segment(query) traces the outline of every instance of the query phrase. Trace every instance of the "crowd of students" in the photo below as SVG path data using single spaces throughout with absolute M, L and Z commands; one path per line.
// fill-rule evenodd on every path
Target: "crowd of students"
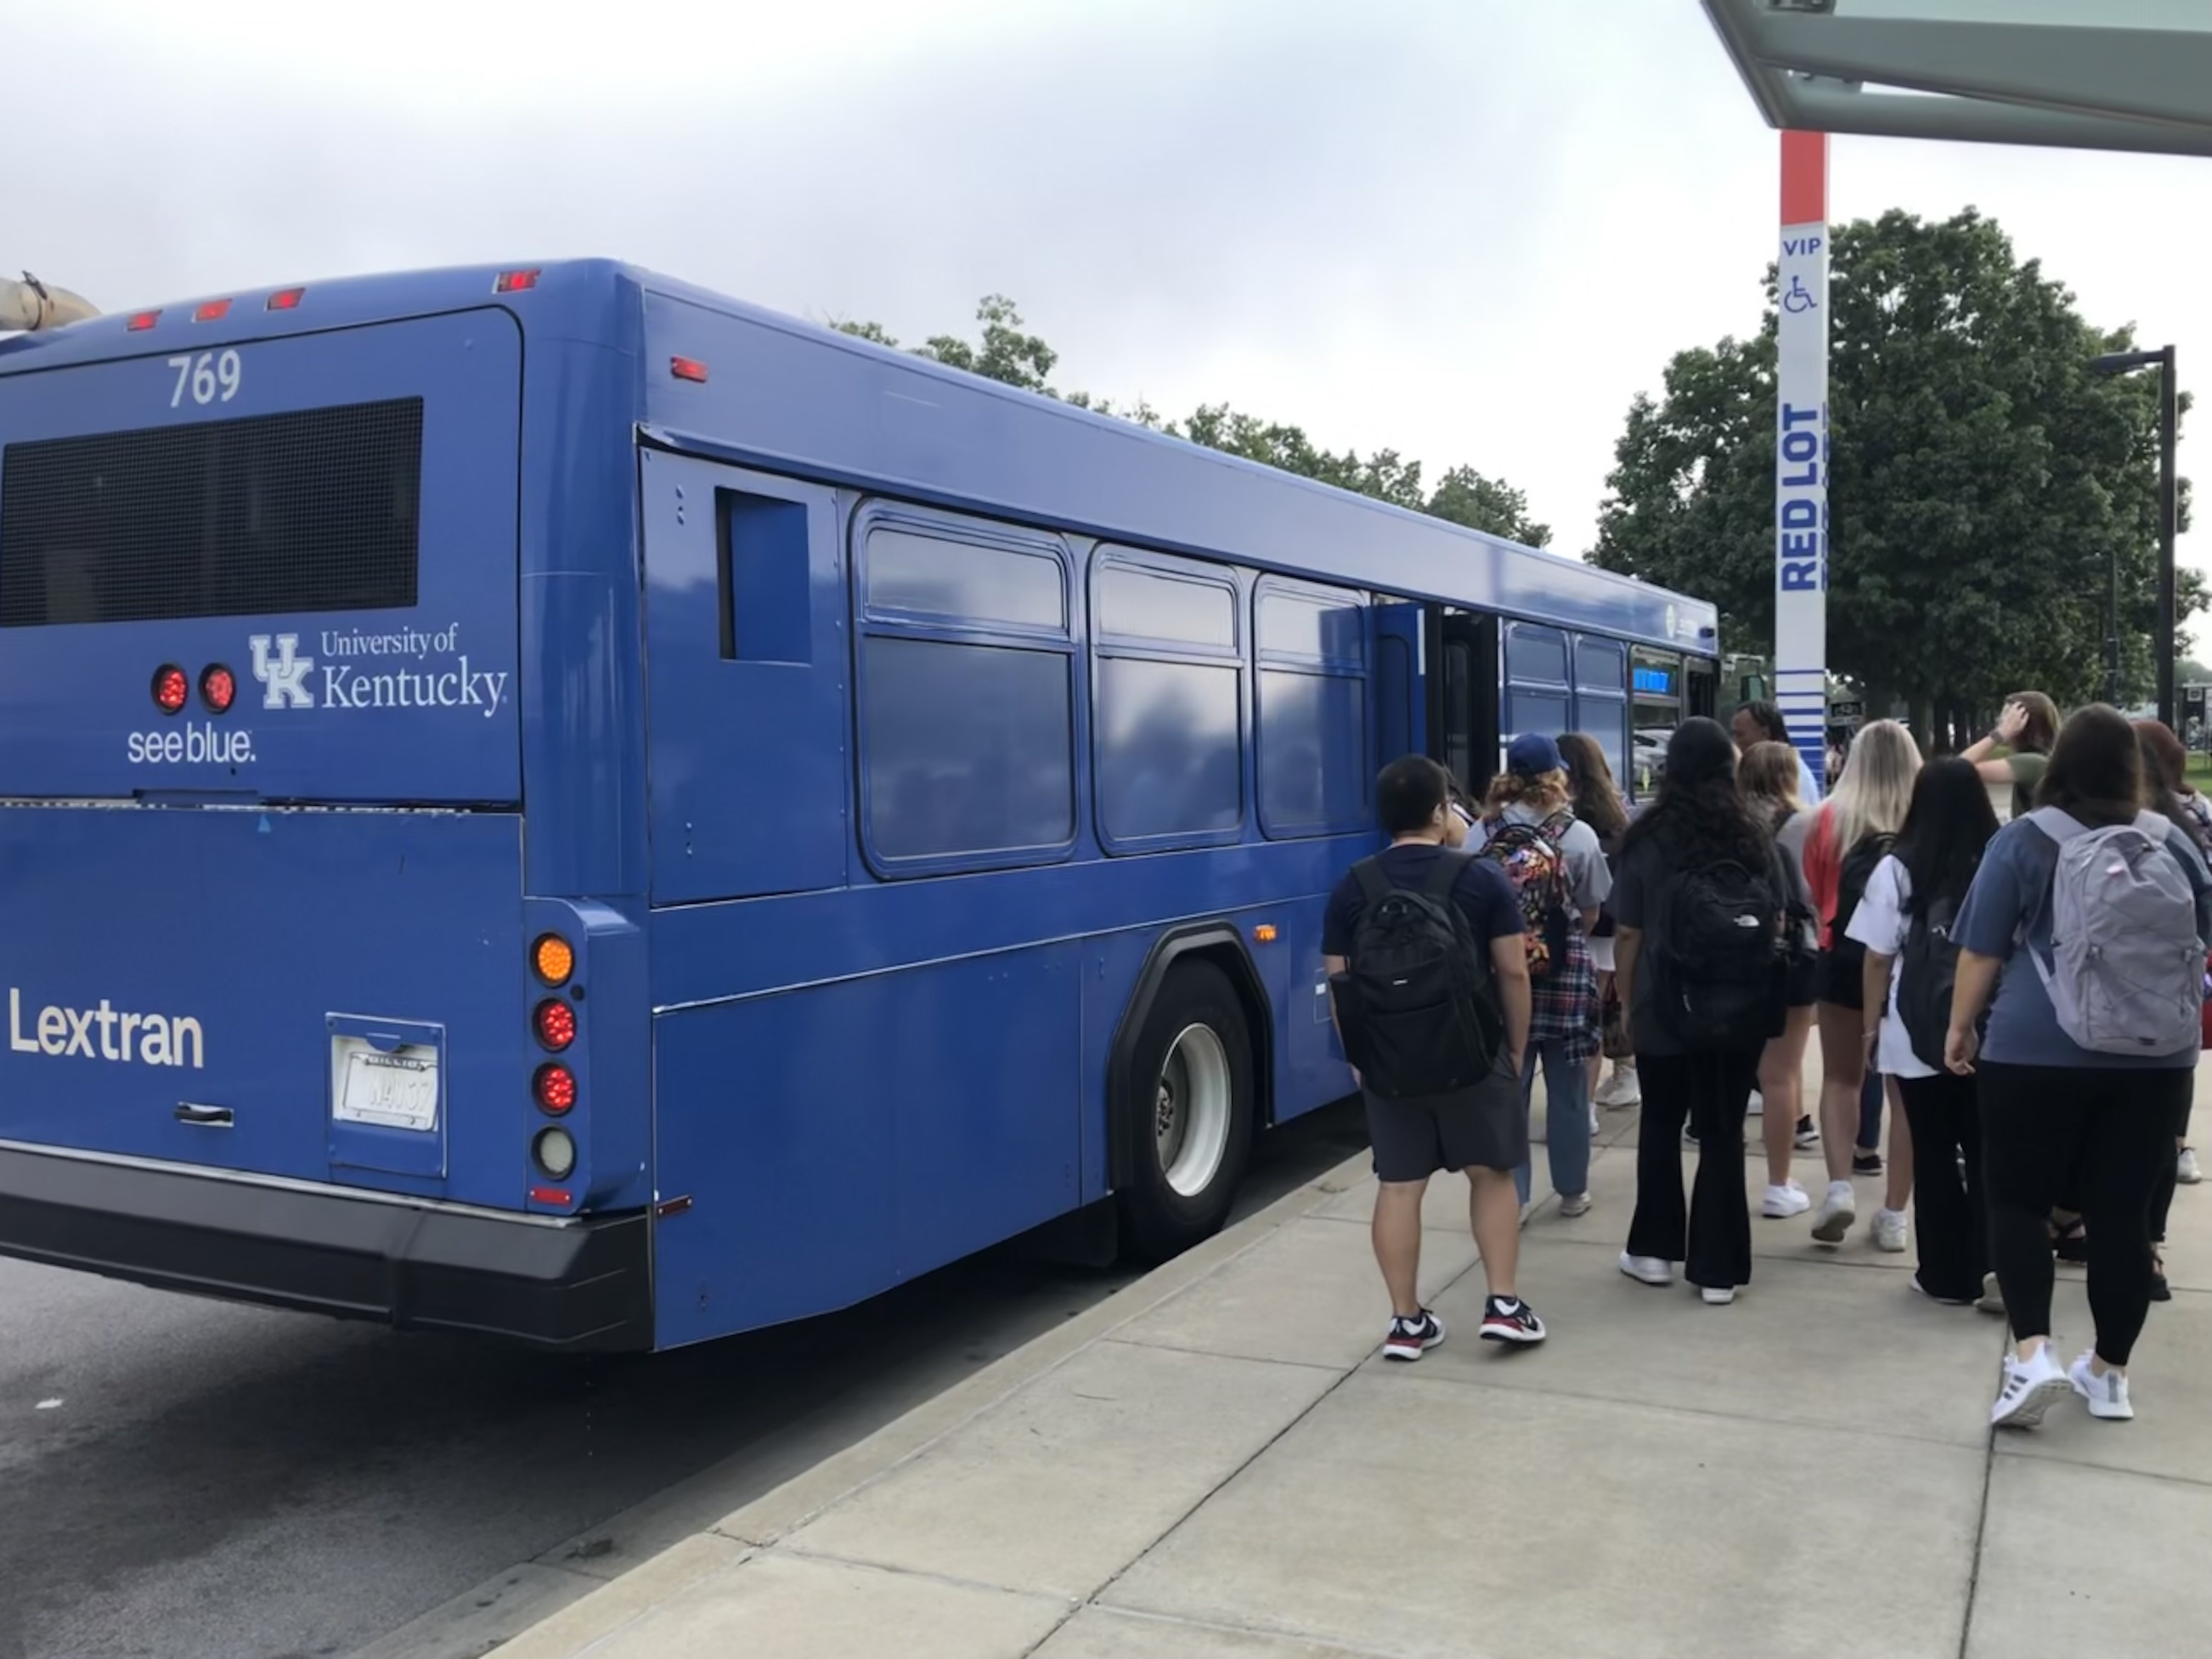
M 1589 1215 L 1590 1150 L 1602 1108 L 1641 1104 L 1635 1198 L 1619 1269 L 1654 1287 L 1682 1275 L 1708 1304 L 1729 1304 L 1753 1279 L 1753 1216 L 1742 1167 L 1747 1115 L 1760 1113 L 1765 1219 L 1811 1215 L 1810 1239 L 1834 1249 L 1857 1224 L 1857 1178 L 1883 1182 L 1867 1231 L 1875 1249 L 1917 1252 L 1911 1288 L 1936 1302 L 2005 1314 L 2014 1335 L 1990 1420 L 2032 1428 L 2057 1399 L 2078 1394 L 2099 1419 L 2131 1417 L 2126 1369 L 2153 1301 L 2167 1298 L 2161 1251 L 2176 1186 L 2199 1179 L 2187 1132 L 2197 1061 L 2212 1031 L 2212 806 L 2189 785 L 2185 750 L 2169 728 L 2091 705 L 2062 721 L 2050 698 L 2028 691 L 2010 699 L 1995 731 L 1957 756 L 1926 760 L 1903 726 L 1881 720 L 1859 731 L 1825 800 L 1771 706 L 1741 708 L 1729 727 L 1693 718 L 1673 733 L 1654 799 L 1628 808 L 1597 743 L 1583 734 L 1518 737 L 1483 803 L 1468 802 L 1443 766 L 1413 755 L 1383 769 L 1376 795 L 1390 846 L 1350 872 L 1330 902 L 1322 941 L 1340 1032 L 1364 1090 L 1378 1182 L 1373 1243 L 1393 1305 L 1384 1354 L 1411 1361 L 1445 1338 L 1442 1322 L 1417 1298 L 1420 1197 L 1434 1173 L 1463 1170 L 1488 1289 L 1480 1337 L 1528 1346 L 1547 1333 L 1516 1284 L 1518 1234 L 1529 1212 L 1532 1086 L 1544 1074 L 1549 1171 L 1564 1218 Z M 2054 1261 L 2086 1261 L 2094 1340 L 2068 1364 L 2052 1346 Z M 1820 1146 L 1828 1177 L 1818 1205 L 1791 1176 L 1794 1156 Z M 1818 1105 L 1802 1099 L 1807 1046 L 1821 1039 Z M 2000 825 L 1990 786 L 2011 786 L 2010 822 Z M 1680 1148 L 1698 1149 L 1686 1195 Z

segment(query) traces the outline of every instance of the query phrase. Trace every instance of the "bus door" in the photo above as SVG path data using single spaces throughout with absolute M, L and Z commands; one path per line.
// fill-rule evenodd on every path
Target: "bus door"
M 1442 609 L 1431 611 L 1428 646 L 1432 669 L 1427 681 L 1428 752 L 1447 768 L 1473 799 L 1480 801 L 1497 769 L 1500 752 L 1499 624 L 1496 617 Z

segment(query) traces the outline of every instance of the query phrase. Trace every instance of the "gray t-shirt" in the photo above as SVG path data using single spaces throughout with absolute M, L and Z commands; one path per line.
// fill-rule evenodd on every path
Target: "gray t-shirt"
M 2075 1068 L 2194 1069 L 2200 1055 L 2196 1045 L 2172 1055 L 2143 1056 L 2086 1050 L 2063 1035 L 2040 975 L 2023 952 L 2033 949 L 2047 965 L 2053 948 L 2050 890 L 2057 860 L 2057 844 L 2026 817 L 2007 823 L 1990 842 L 1951 934 L 1962 949 L 2003 962 L 1980 1054 L 1999 1064 Z M 2212 877 L 2187 835 L 2162 817 L 2156 818 L 2195 890 L 2199 939 L 2212 938 Z
M 1560 837 L 1560 851 L 1566 863 L 1577 910 L 1596 910 L 1605 904 L 1612 890 L 1614 878 L 1609 869 L 1597 835 L 1589 824 L 1576 818 Z M 1540 826 L 1548 815 L 1517 803 L 1503 807 L 1501 815 L 1507 822 Z M 1478 851 L 1488 842 L 1490 832 L 1486 823 L 1478 824 L 1469 837 L 1469 849 Z

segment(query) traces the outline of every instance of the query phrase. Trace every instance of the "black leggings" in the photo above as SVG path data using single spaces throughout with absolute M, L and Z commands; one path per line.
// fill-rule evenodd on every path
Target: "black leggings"
M 2191 1101 L 2184 1099 L 2174 1128 L 2175 1146 L 2172 1149 L 2154 1195 L 2151 1217 L 2151 1237 L 2154 1244 L 2162 1244 L 2166 1240 L 2171 1205 L 2178 1187 L 2179 1143 L 2185 1141 L 2188 1134 Z
M 1644 1099 L 1639 1129 L 1637 1197 L 1627 1241 L 1628 1254 L 1686 1263 L 1686 1277 L 1693 1285 L 1732 1290 L 1751 1281 L 1751 1231 L 1743 1168 L 1745 1120 L 1762 1049 L 1675 1055 L 1639 1055 L 1638 1073 Z M 1681 1136 L 1686 1120 L 1698 1137 L 1698 1161 L 1693 1191 L 1686 1212 L 1681 1168 Z
M 1984 1188 L 1982 1137 L 1976 1079 L 1943 1071 L 1929 1078 L 1900 1077 L 1898 1081 L 1912 1151 L 1920 1285 L 1931 1297 L 1966 1302 L 1980 1297 L 1988 1265 L 1988 1231 Z
M 2079 1191 L 2088 1242 L 2088 1296 L 2096 1330 L 2096 1352 L 2111 1365 L 2125 1365 L 2147 1316 L 2152 1284 L 2150 1233 L 2152 1200 L 2161 1176 L 2174 1160 L 2173 1132 L 2196 1083 L 2194 1068 L 2151 1069 L 2029 1066 L 1983 1060 L 1978 1069 L 1991 1249 L 2010 1323 L 2016 1336 L 2049 1336 L 2053 1265 L 2046 1224 L 2050 1212 L 2069 1188 Z

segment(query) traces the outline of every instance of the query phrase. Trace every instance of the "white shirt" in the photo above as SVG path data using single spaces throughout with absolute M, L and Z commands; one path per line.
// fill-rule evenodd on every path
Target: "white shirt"
M 1924 1063 L 1914 1050 L 1898 1012 L 1899 960 L 1910 926 L 1905 909 L 1910 896 L 1910 881 L 1900 862 L 1893 855 L 1884 856 L 1872 872 L 1844 933 L 1872 952 L 1892 959 L 1886 1011 L 1879 1026 L 1875 1069 L 1882 1073 L 1900 1078 L 1923 1079 L 1937 1075 L 1935 1068 Z

